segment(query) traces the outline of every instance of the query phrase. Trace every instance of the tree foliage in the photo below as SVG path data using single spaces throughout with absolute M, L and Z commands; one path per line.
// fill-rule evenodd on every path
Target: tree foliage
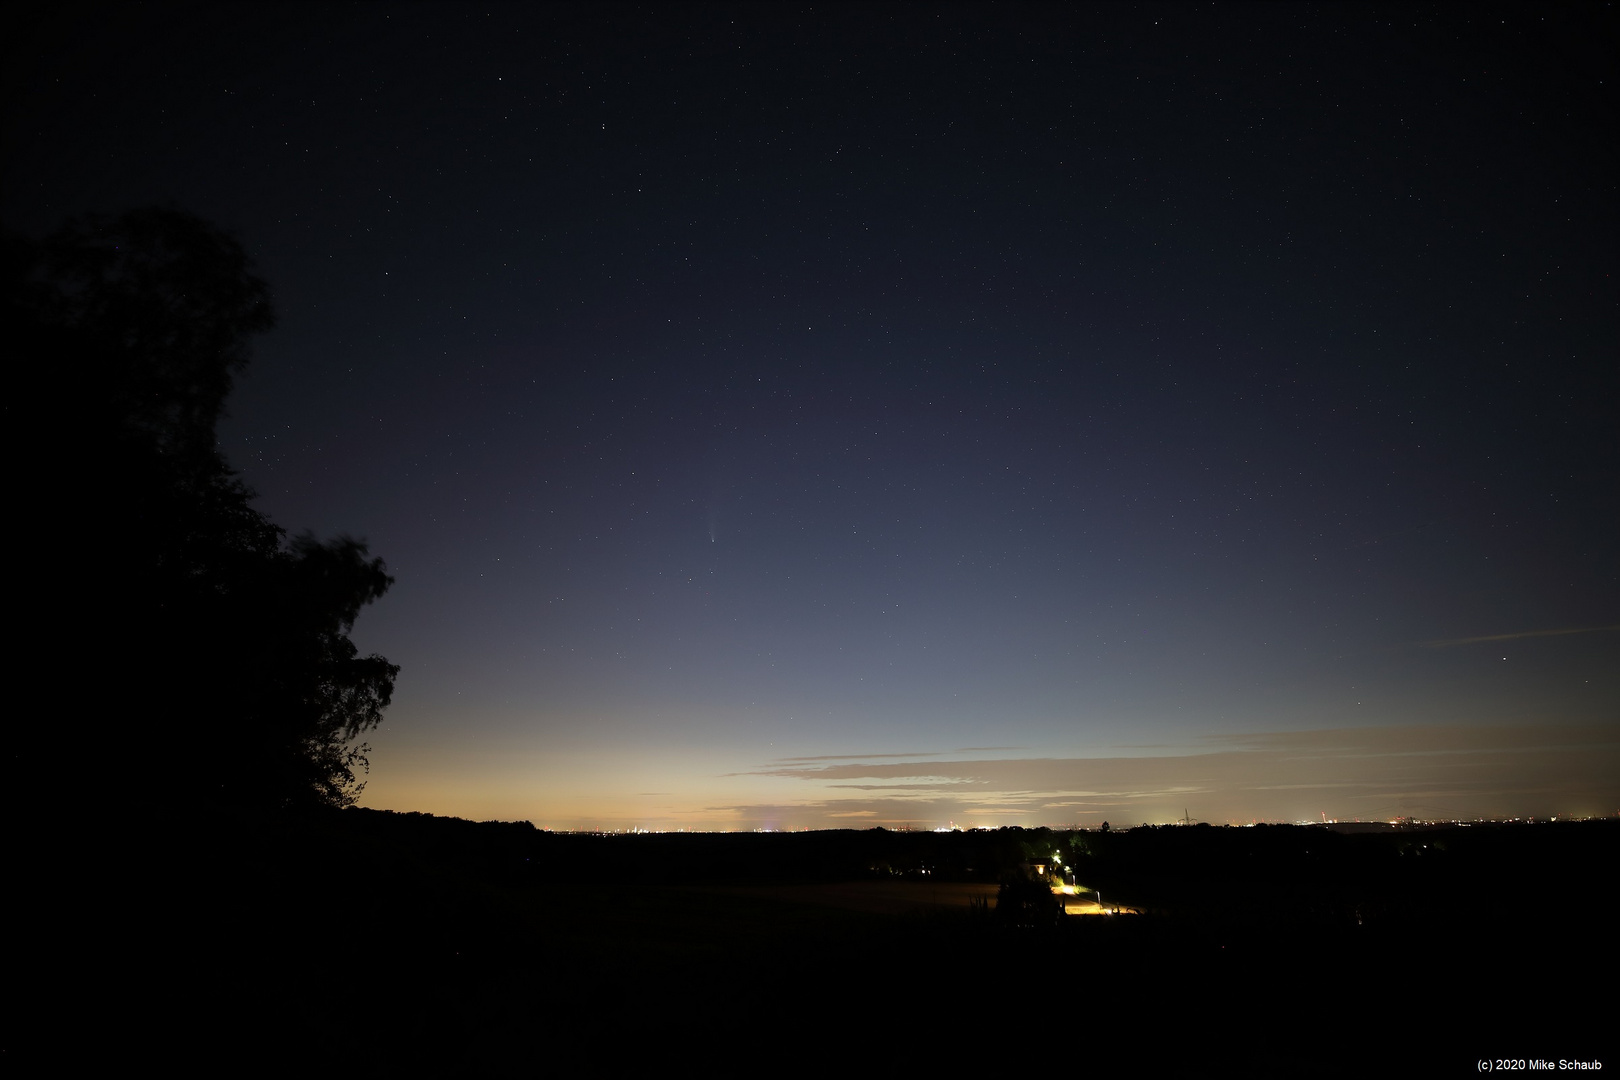
M 252 494 L 217 451 L 215 429 L 236 376 L 248 360 L 250 338 L 274 325 L 269 293 L 235 240 L 207 223 L 176 210 L 151 209 L 73 223 L 39 243 L 7 235 L 5 317 L 18 375 L 7 408 L 19 454 L 32 450 L 39 465 L 17 480 L 25 513 L 48 526 L 43 560 L 66 579 L 84 583 L 74 603 L 52 611 L 38 637 L 43 655 L 75 637 L 92 639 L 96 663 L 77 719 L 107 756 L 118 789 L 143 801 L 208 801 L 248 807 L 346 805 L 357 796 L 366 762 L 361 737 L 381 721 L 398 669 L 380 656 L 361 656 L 348 637 L 361 608 L 384 595 L 393 580 L 357 539 L 293 539 L 252 505 Z

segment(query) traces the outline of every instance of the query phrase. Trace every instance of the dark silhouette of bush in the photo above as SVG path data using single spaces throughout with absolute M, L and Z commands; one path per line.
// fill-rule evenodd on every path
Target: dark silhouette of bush
M 998 922 L 1019 926 L 1054 926 L 1063 916 L 1063 907 L 1046 882 L 1024 878 L 1011 878 L 999 886 L 994 914 Z
M 356 741 L 381 720 L 398 669 L 379 656 L 360 657 L 348 636 L 360 608 L 383 595 L 393 580 L 359 540 L 294 540 L 251 505 L 252 494 L 218 453 L 215 430 L 235 376 L 247 362 L 250 339 L 274 325 L 269 292 L 238 243 L 212 225 L 173 209 L 148 209 L 72 223 L 40 242 L 6 234 L 4 315 L 14 374 L 6 412 L 12 447 L 20 526 L 7 538 L 8 554 L 55 587 L 26 608 L 24 659 L 33 671 L 75 672 L 12 764 L 37 784 L 66 739 L 102 767 L 100 794 L 143 805 L 213 803 L 255 808 L 344 805 L 356 797 L 366 749 Z

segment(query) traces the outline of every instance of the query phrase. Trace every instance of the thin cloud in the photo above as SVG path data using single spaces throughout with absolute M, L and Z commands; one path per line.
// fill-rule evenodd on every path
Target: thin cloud
M 1620 623 L 1601 626 L 1564 628 L 1528 631 L 1452 639 L 1441 639 L 1419 642 L 1421 646 L 1428 648 L 1439 648 L 1540 637 L 1553 637 L 1620 630 Z
M 940 756 L 939 752 L 911 752 L 903 753 L 852 754 L 838 755 L 821 755 L 777 758 L 772 760 L 780 764 L 807 763 L 826 761 L 855 761 L 869 759 L 903 759 Z M 1001 748 L 981 748 L 985 749 L 1003 749 Z
M 1354 813 L 1438 814 L 1442 816 L 1492 816 L 1528 797 L 1547 805 L 1535 812 L 1595 812 L 1614 804 L 1620 754 L 1620 725 L 1543 724 L 1476 728 L 1464 725 L 1396 726 L 1242 734 L 1208 739 L 1203 750 L 1172 756 L 942 760 L 875 760 L 854 758 L 776 767 L 766 774 L 802 782 L 807 799 L 784 814 L 784 820 L 848 820 L 865 810 L 867 822 L 947 820 L 970 825 L 976 820 L 1046 822 L 1057 816 L 1095 824 L 1110 816 L 1172 821 L 1189 805 L 1204 820 L 1300 820 Z
M 934 791 L 944 787 L 973 783 L 986 783 L 987 781 L 965 778 L 943 777 L 919 777 L 912 783 L 859 784 L 837 783 L 827 785 L 833 788 L 862 790 L 903 792 L 909 790 L 925 790 Z

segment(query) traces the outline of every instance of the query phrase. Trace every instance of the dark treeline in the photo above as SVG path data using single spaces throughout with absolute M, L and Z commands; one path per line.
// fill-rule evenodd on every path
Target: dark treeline
M 269 291 L 234 238 L 178 210 L 156 208 L 72 222 L 42 240 L 4 233 L 3 329 L 12 379 L 5 402 L 15 524 L 6 537 L 12 566 L 26 578 L 14 668 L 41 689 L 38 716 L 18 726 L 8 793 L 22 812 L 62 800 L 65 778 L 54 766 L 73 762 L 75 802 L 175 813 L 223 806 L 273 812 L 346 805 L 360 789 L 367 759 L 360 738 L 380 721 L 398 669 L 379 656 L 361 657 L 347 636 L 361 609 L 384 594 L 393 580 L 359 540 L 291 537 L 252 505 L 253 496 L 216 447 L 216 428 L 236 377 L 248 362 L 251 340 L 275 323 Z
M 359 793 L 367 765 L 363 736 L 380 722 L 398 669 L 381 656 L 361 656 L 348 636 L 357 615 L 392 584 L 382 563 L 353 538 L 292 537 L 262 513 L 217 446 L 216 426 L 253 338 L 274 324 L 269 291 L 234 238 L 181 211 L 159 208 L 76 221 L 41 239 L 0 230 L 0 314 L 10 378 L 4 403 L 12 516 L 4 540 L 14 580 L 10 669 L 19 691 L 6 761 L 19 948 L 12 974 L 27 1005 L 7 1050 L 34 1043 L 37 1031 L 82 1021 L 110 1055 L 172 1060 L 215 1044 L 201 1029 L 181 1033 L 178 1016 L 226 1032 L 250 1021 L 235 1003 L 263 995 L 255 1038 L 289 1018 L 288 1002 L 309 1001 L 308 1030 L 279 1040 L 291 1052 L 318 1030 L 312 973 L 339 961 L 343 931 L 368 921 L 360 902 L 384 909 L 375 873 L 358 893 L 344 887 L 353 869 L 321 833 Z
M 1579 871 L 1620 844 L 1620 823 L 1609 819 L 1556 823 L 1496 823 L 1347 832 L 1321 826 L 1261 825 L 1252 827 L 1162 826 L 1104 832 L 1019 827 L 961 832 L 871 830 L 747 833 L 551 833 L 526 823 L 474 822 L 425 814 L 353 809 L 340 818 L 343 833 L 410 853 L 410 858 L 511 885 L 604 881 L 627 875 L 648 884 L 786 884 L 872 880 L 999 882 L 1027 874 L 1030 861 L 1074 870 L 1074 881 L 1148 913 L 1200 918 L 1302 918 L 1364 925 L 1467 893 L 1472 911 L 1525 904 L 1531 882 L 1557 882 L 1561 896 L 1595 901 L 1604 885 L 1601 876 Z
M 996 882 L 1053 841 L 1048 831 L 1015 829 L 969 833 L 902 832 L 880 829 L 801 832 L 663 833 L 555 833 L 537 830 L 527 823 L 475 823 L 459 819 L 355 809 L 342 816 L 344 829 L 383 842 L 399 844 L 430 860 L 438 860 L 514 883 L 610 880 L 626 874 L 655 884 L 786 884 L 889 879 Z

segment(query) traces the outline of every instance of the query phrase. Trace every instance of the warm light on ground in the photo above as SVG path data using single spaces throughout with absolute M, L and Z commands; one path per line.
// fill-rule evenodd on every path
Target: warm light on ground
M 1053 891 L 1058 897 L 1067 915 L 1084 915 L 1135 914 L 1135 910 L 1111 904 L 1105 905 L 1097 903 L 1097 891 L 1081 886 L 1062 885 L 1053 887 Z

